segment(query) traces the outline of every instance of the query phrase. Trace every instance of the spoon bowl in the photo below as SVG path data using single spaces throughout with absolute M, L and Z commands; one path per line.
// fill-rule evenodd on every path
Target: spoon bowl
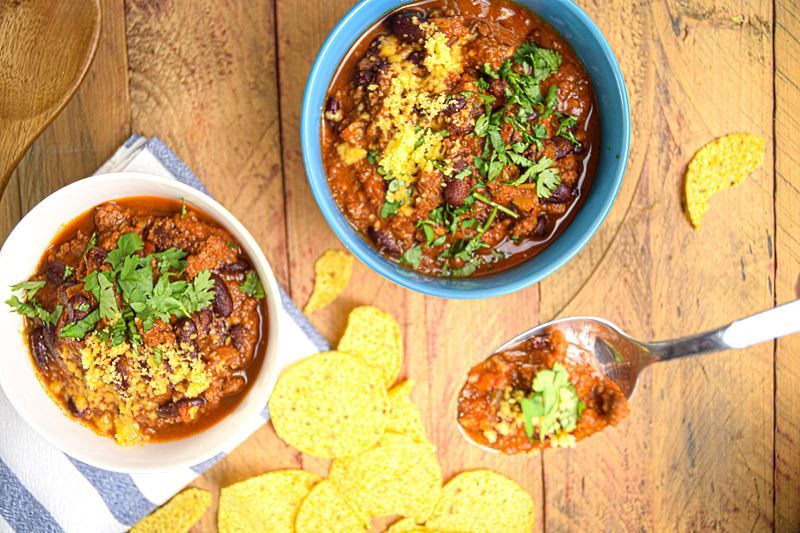
M 1 0 L 0 5 L 0 197 L 13 170 L 30 145 L 63 108 L 76 91 L 90 66 L 98 45 L 101 29 L 101 11 L 99 0 L 76 2 L 68 0 Z

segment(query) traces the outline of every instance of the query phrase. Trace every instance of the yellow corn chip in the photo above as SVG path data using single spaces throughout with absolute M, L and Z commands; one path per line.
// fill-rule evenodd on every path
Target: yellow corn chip
M 361 306 L 352 310 L 349 316 L 346 329 L 339 343 L 337 350 L 357 355 L 363 358 L 369 366 L 376 368 L 382 375 L 385 384 L 388 388 L 395 381 L 402 365 L 403 353 L 402 337 L 399 326 L 393 317 L 377 308 L 370 306 Z
M 278 435 L 296 449 L 317 457 L 332 458 L 353 455 L 368 449 L 376 443 L 384 432 L 388 418 L 388 397 L 380 377 L 357 356 L 338 352 L 328 352 L 314 355 L 285 369 L 279 378 L 269 402 L 269 409 L 272 422 Z
M 263 474 L 223 488 L 220 493 L 218 520 L 219 533 L 241 532 L 282 533 L 293 530 L 295 518 L 300 505 L 312 488 L 321 478 L 315 474 L 301 470 L 280 470 Z
M 131 533 L 185 533 L 203 516 L 212 503 L 212 497 L 210 493 L 204 490 L 196 488 L 189 488 L 176 495 L 168 502 L 148 516 L 144 518 L 131 529 Z
M 411 400 L 410 395 L 415 382 L 408 380 L 389 390 L 388 394 L 389 400 L 389 421 L 386 430 L 388 432 L 406 435 L 415 440 L 422 441 L 427 440 L 425 428 L 421 419 L 421 413 L 419 409 Z
M 441 530 L 432 529 L 425 526 L 417 524 L 412 518 L 403 518 L 390 526 L 386 531 L 386 533 L 461 533 L 463 532 L 449 531 L 446 532 Z
M 295 523 L 295 532 L 300 533 L 317 533 L 328 531 L 339 533 L 362 533 L 367 531 L 369 527 L 369 521 L 365 517 L 359 516 L 358 512 L 336 489 L 330 481 L 324 479 L 314 487 L 300 506 Z
M 329 479 L 343 495 L 365 515 L 371 517 L 398 515 L 411 517 L 420 523 L 424 522 L 430 515 L 441 491 L 441 470 L 436 457 L 434 447 L 429 443 L 417 442 L 406 436 L 386 433 L 375 447 L 359 455 L 337 459 L 331 465 Z
M 738 185 L 753 171 L 763 164 L 764 156 L 765 139 L 755 135 L 743 134 L 731 134 L 712 141 L 705 145 L 694 155 L 687 168 L 685 179 L 685 201 L 687 213 L 694 227 L 699 227 L 702 215 L 708 210 L 708 200 L 718 192 Z
M 315 263 L 315 281 L 313 290 L 304 309 L 304 313 L 311 313 L 322 309 L 334 301 L 344 290 L 352 277 L 353 263 L 353 257 L 347 252 L 340 250 L 329 250 L 322 254 Z
M 443 488 L 441 497 L 430 519 L 425 523 L 426 527 L 447 531 L 468 531 L 472 533 L 494 533 L 500 531 L 507 533 L 530 533 L 534 526 L 534 510 L 532 498 L 521 486 L 504 476 L 488 470 L 476 470 L 462 473 L 451 479 Z

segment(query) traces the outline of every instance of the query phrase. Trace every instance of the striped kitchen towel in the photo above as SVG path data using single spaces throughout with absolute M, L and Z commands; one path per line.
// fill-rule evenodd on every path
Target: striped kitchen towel
M 35 433 L 16 412 L 4 394 L 0 390 L 0 531 L 35 532 L 124 532 L 222 458 L 224 453 L 196 466 L 166 473 L 128 475 L 98 469 L 68 457 Z M 124 170 L 150 173 L 176 179 L 203 191 L 208 192 L 193 172 L 159 138 L 147 138 L 134 135 L 98 170 L 98 174 Z M 289 317 L 283 321 L 286 328 L 281 334 L 279 356 L 284 364 L 319 351 L 329 350 L 329 344 L 305 318 L 283 290 L 283 310 Z M 263 425 L 268 417 L 266 406 L 262 416 L 252 422 L 251 433 Z

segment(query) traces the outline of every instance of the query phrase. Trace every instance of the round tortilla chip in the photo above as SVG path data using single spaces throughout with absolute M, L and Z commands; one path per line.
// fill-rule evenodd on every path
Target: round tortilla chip
M 204 490 L 196 488 L 189 488 L 176 495 L 172 499 L 136 524 L 129 532 L 134 533 L 186 533 L 205 514 L 212 502 L 212 497 L 210 493 Z
M 403 358 L 403 341 L 399 326 L 392 316 L 375 307 L 369 306 L 361 306 L 352 310 L 348 318 L 347 326 L 337 348 L 340 351 L 360 356 L 370 366 L 377 369 L 381 374 L 386 387 L 391 386 L 399 373 Z
M 226 487 L 221 490 L 219 500 L 218 527 L 220 533 L 257 531 L 267 533 L 271 532 L 280 533 L 293 530 L 295 518 L 302 502 L 314 486 L 321 478 L 315 474 L 301 470 L 281 470 L 266 473 Z
M 290 445 L 303 452 L 320 458 L 333 458 L 353 455 L 368 449 L 378 441 L 384 432 L 388 418 L 388 396 L 379 375 L 365 364 L 359 357 L 339 352 L 329 352 L 313 355 L 285 369 L 279 378 L 269 401 L 270 416 L 277 434 Z
M 388 391 L 389 405 L 389 419 L 386 431 L 392 433 L 406 435 L 415 440 L 422 441 L 427 440 L 426 431 L 421 419 L 421 413 L 419 409 L 411 400 L 410 396 L 414 383 L 411 379 L 406 381 L 394 387 Z
M 441 497 L 430 519 L 426 523 L 426 527 L 447 531 L 468 531 L 472 533 L 494 533 L 500 531 L 507 533 L 530 533 L 534 526 L 534 505 L 531 497 L 521 486 L 504 476 L 489 470 L 475 470 L 461 473 L 454 477 L 444 486 Z
M 373 517 L 396 515 L 411 517 L 420 523 L 424 522 L 430 515 L 441 491 L 442 476 L 433 445 L 416 441 L 404 435 L 396 435 L 387 433 L 375 447 L 359 455 L 335 460 L 330 467 L 329 478 L 336 488 L 366 516 Z
M 353 256 L 343 250 L 328 250 L 319 257 L 314 265 L 315 275 L 314 288 L 304 309 L 304 313 L 311 313 L 325 308 L 337 298 L 344 290 L 352 277 L 353 265 Z
M 462 533 L 460 532 L 446 532 L 439 530 L 429 528 L 423 525 L 419 525 L 411 518 L 403 518 L 390 526 L 386 531 L 386 533 Z
M 300 533 L 317 533 L 325 531 L 335 531 L 339 533 L 362 533 L 367 531 L 370 525 L 368 520 L 360 515 L 336 489 L 334 485 L 328 480 L 323 480 L 314 487 L 300 506 L 295 522 L 295 532 Z
M 708 210 L 708 200 L 718 192 L 739 185 L 750 173 L 763 164 L 765 141 L 762 137 L 746 134 L 730 134 L 711 141 L 695 153 L 687 168 L 685 179 L 685 203 L 687 213 L 694 227 L 699 227 L 702 216 Z

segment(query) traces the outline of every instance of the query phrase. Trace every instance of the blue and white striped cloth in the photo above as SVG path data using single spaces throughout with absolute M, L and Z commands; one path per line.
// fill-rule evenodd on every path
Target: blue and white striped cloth
M 16 412 L 4 394 L 0 390 L 0 531 L 33 532 L 124 532 L 222 458 L 224 453 L 194 467 L 158 474 L 121 474 L 95 468 L 68 457 L 35 433 Z M 98 174 L 124 170 L 143 172 L 174 178 L 208 193 L 206 189 L 189 168 L 158 138 L 146 138 L 134 135 L 98 170 Z M 287 331 L 282 331 L 279 357 L 284 364 L 316 352 L 329 350 L 329 344 L 306 319 L 283 291 L 283 309 L 289 318 L 283 321 Z M 268 417 L 266 406 L 261 418 L 252 422 L 252 432 L 262 426 Z

